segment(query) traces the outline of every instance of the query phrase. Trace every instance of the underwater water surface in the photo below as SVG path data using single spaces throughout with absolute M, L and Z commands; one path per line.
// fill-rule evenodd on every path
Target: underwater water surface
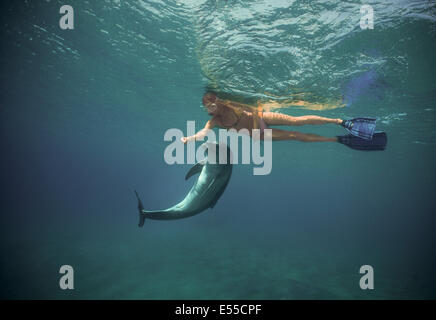
M 435 107 L 436 89 L 436 4 L 431 1 L 367 1 L 374 9 L 374 30 L 363 30 L 359 27 L 361 2 L 276 0 L 228 1 L 188 0 L 74 1 L 74 30 L 62 30 L 59 26 L 61 1 L 7 1 L 2 3 L 0 142 L 1 151 L 0 298 L 9 299 L 436 299 L 436 207 L 436 129 Z M 335 143 L 274 142 L 272 172 L 265 176 L 253 176 L 253 165 L 235 165 L 230 183 L 215 207 L 189 219 L 173 221 L 146 221 L 144 228 L 138 228 L 137 205 L 133 190 L 139 191 L 146 209 L 167 208 L 182 200 L 194 182 L 183 178 L 191 165 L 167 165 L 164 160 L 164 132 L 172 127 L 186 131 L 186 120 L 195 120 L 198 129 L 209 119 L 200 102 L 206 87 L 246 103 L 291 101 L 296 97 L 332 105 L 345 101 L 345 107 L 310 110 L 288 106 L 279 111 L 294 116 L 309 114 L 338 118 L 376 116 L 378 129 L 388 133 L 388 148 L 381 152 L 359 152 Z M 59 289 L 59 267 L 66 264 L 74 268 L 75 290 Z M 298 127 L 300 131 L 329 136 L 344 134 L 344 129 L 328 125 Z M 360 290 L 361 265 L 373 266 L 375 290 Z

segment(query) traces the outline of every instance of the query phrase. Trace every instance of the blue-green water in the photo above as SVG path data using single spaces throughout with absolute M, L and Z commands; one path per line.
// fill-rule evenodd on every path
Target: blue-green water
M 184 299 L 415 299 L 436 297 L 435 227 L 436 135 L 435 129 L 436 67 L 436 7 L 433 1 L 368 1 L 374 8 L 374 30 L 359 29 L 361 2 L 268 0 L 244 1 L 108 1 L 73 1 L 75 30 L 61 30 L 59 25 L 61 1 L 9 1 L 2 3 L 1 86 L 1 259 L 1 298 Z M 183 180 L 190 165 L 168 166 L 164 161 L 164 132 L 171 127 L 186 130 L 186 120 L 195 120 L 198 127 L 208 120 L 200 101 L 206 86 L 245 101 L 281 99 L 303 92 L 308 100 L 326 102 L 345 97 L 348 107 L 317 112 L 290 108 L 280 111 L 292 115 L 315 114 L 328 117 L 376 116 L 379 129 L 388 132 L 389 146 L 384 152 L 357 152 L 337 143 L 307 144 L 290 141 L 273 143 L 273 171 L 267 176 L 252 176 L 252 165 L 235 165 L 231 182 L 216 207 L 190 219 L 175 221 L 146 221 L 144 228 L 137 228 L 138 218 L 133 189 L 137 189 L 148 209 L 166 208 L 180 201 L 194 182 Z M 66 263 L 75 269 L 75 290 L 63 291 L 59 288 L 59 268 Z M 361 290 L 359 268 L 366 263 L 374 267 L 375 290 Z M 309 126 L 300 130 L 330 136 L 344 133 L 336 126 Z

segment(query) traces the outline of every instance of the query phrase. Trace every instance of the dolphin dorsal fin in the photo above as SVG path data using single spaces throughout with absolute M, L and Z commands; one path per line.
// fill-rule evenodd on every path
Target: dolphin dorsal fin
M 206 163 L 206 159 L 205 159 L 201 161 L 200 161 L 193 166 L 188 172 L 185 177 L 185 180 L 187 180 L 192 176 L 200 172 L 202 172 L 201 171 Z

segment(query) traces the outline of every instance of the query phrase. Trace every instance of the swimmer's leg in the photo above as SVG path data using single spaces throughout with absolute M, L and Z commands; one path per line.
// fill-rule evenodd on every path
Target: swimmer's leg
M 280 109 L 292 107 L 293 108 L 312 110 L 328 110 L 346 107 L 342 97 L 337 101 L 326 103 L 314 103 L 302 100 L 289 99 L 280 101 L 280 102 L 272 100 L 265 102 L 258 102 L 258 107 L 260 107 L 266 112 L 276 109 Z M 295 96 L 297 95 L 292 95 Z
M 272 140 L 294 140 L 304 142 L 336 142 L 339 140 L 335 137 L 332 137 L 332 138 L 320 136 L 319 135 L 303 133 L 294 131 L 290 131 L 278 129 L 271 129 L 272 131 Z
M 312 125 L 316 125 L 327 124 L 331 123 L 341 125 L 343 120 L 338 118 L 336 119 L 322 117 L 313 115 L 309 115 L 305 116 L 295 117 L 279 113 L 267 112 L 263 112 L 263 118 L 267 125 L 286 125 L 291 126 Z

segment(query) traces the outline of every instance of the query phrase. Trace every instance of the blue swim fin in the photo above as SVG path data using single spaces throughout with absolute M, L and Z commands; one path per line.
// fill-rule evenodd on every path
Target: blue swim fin
M 387 145 L 387 136 L 385 132 L 375 132 L 371 140 L 365 139 L 360 138 L 350 134 L 342 136 L 338 136 L 338 142 L 356 150 L 369 151 L 381 151 L 385 149 Z
M 374 133 L 376 125 L 376 119 L 374 118 L 357 118 L 349 120 L 344 120 L 342 124 L 343 127 L 353 135 L 360 138 L 369 140 L 373 138 L 372 137 Z

